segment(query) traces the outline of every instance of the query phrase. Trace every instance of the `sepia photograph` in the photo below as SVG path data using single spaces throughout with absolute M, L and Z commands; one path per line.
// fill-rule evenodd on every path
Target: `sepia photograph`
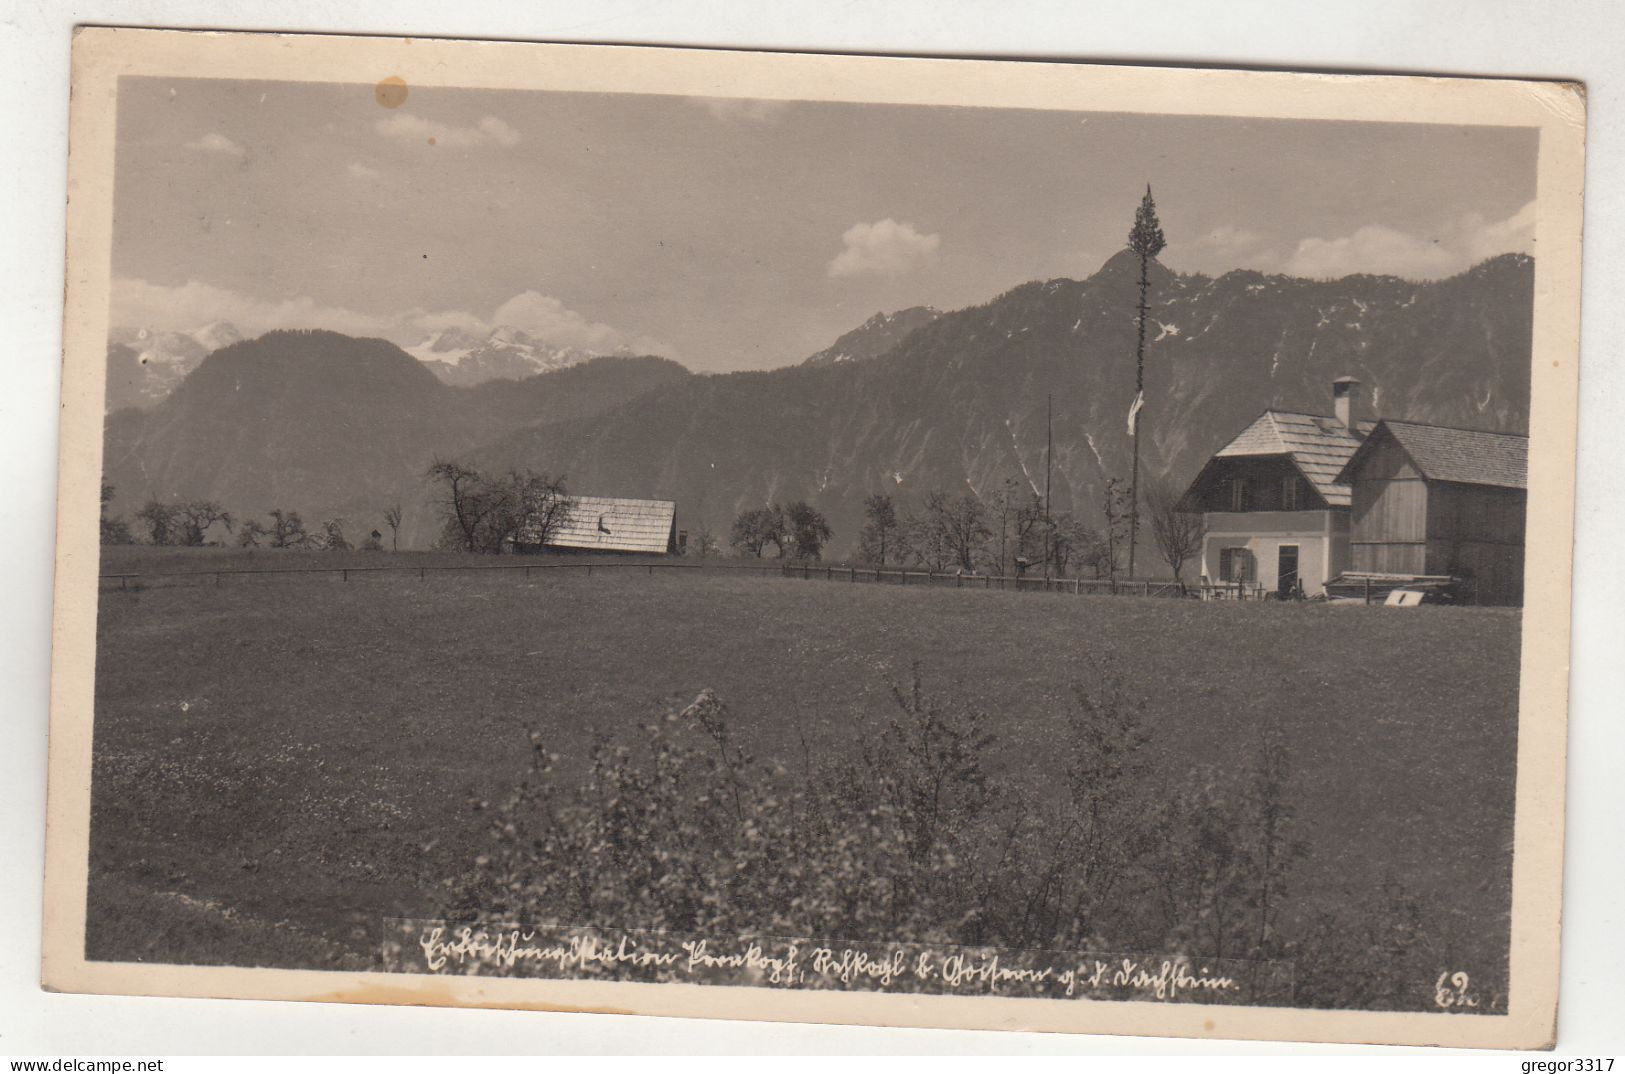
M 45 979 L 62 990 L 605 1009 L 718 1017 L 1525 1047 L 1549 1046 L 1555 1020 L 1577 345 L 1581 96 L 1564 84 L 1294 76 L 1263 73 L 85 29 L 76 41 Z

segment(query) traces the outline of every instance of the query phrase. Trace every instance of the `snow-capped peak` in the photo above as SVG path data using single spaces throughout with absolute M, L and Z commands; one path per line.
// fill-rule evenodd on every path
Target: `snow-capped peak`
M 512 325 L 500 325 L 483 334 L 451 326 L 432 333 L 417 345 L 406 348 L 407 352 L 425 364 L 435 375 L 448 384 L 467 386 L 494 379 L 520 379 L 578 364 L 595 356 L 577 348 L 554 346 Z

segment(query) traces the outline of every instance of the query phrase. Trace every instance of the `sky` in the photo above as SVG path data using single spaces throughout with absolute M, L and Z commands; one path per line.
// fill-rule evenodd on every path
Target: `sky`
M 1122 247 L 1147 182 L 1152 184 L 1172 269 L 1216 275 L 1239 267 L 1328 279 L 1359 272 L 1441 279 L 1499 252 L 1532 252 L 1537 132 L 1526 129 L 430 88 L 389 95 L 367 85 L 129 78 L 121 80 L 116 159 L 112 318 L 115 325 L 184 332 L 225 319 L 250 336 L 278 327 L 322 327 L 414 345 L 439 328 L 514 326 L 562 347 L 667 355 L 702 373 L 775 367 L 800 361 L 876 313 L 922 304 L 948 310 L 984 302 L 1030 279 L 1085 278 Z

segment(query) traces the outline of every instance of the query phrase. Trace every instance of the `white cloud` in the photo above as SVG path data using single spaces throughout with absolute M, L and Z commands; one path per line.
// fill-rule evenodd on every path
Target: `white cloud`
M 789 105 L 788 101 L 750 98 L 705 97 L 690 97 L 690 103 L 707 109 L 714 118 L 726 122 L 745 122 L 768 123 L 775 122 L 779 116 Z
M 869 275 L 896 276 L 926 268 L 935 262 L 941 240 L 939 234 L 921 234 L 912 224 L 887 218 L 871 223 L 856 223 L 841 236 L 845 247 L 828 265 L 827 272 L 830 277 L 853 277 Z
M 1418 234 L 1374 223 L 1338 237 L 1307 237 L 1294 244 L 1273 244 L 1254 231 L 1231 225 L 1221 226 L 1193 240 L 1171 243 L 1161 259 L 1172 268 L 1215 275 L 1241 268 L 1319 279 L 1332 279 L 1360 273 L 1397 276 L 1409 279 L 1437 279 L 1455 275 L 1498 253 L 1534 253 L 1534 202 L 1530 202 L 1505 219 L 1489 220 L 1479 213 L 1467 213 L 1445 221 L 1428 233 Z
M 1534 253 L 1534 205 L 1532 201 L 1504 220 L 1488 221 L 1479 213 L 1469 213 L 1445 224 L 1433 234 L 1418 235 L 1379 225 L 1369 225 L 1337 239 L 1307 238 L 1300 242 L 1285 264 L 1286 273 L 1313 278 L 1336 278 L 1357 273 L 1387 274 L 1414 279 L 1434 279 L 1454 275 L 1487 258 L 1507 252 Z
M 487 115 L 472 126 L 460 127 L 425 119 L 409 113 L 396 112 L 377 121 L 374 126 L 379 134 L 409 144 L 430 144 L 458 148 L 468 148 L 489 145 L 511 148 L 521 140 L 520 132 L 499 118 Z
M 217 320 L 229 321 L 247 338 L 282 328 L 323 328 L 351 335 L 386 338 L 404 346 L 416 345 L 431 333 L 451 326 L 482 335 L 499 326 L 513 326 L 546 343 L 598 353 L 626 352 L 675 356 L 673 349 L 658 340 L 589 319 L 555 298 L 531 289 L 503 302 L 488 319 L 465 311 L 411 309 L 383 315 L 324 305 L 302 295 L 269 301 L 193 280 L 178 286 L 151 284 L 136 278 L 121 277 L 112 281 L 111 318 L 113 326 L 187 332 Z
M 507 123 L 496 117 L 486 116 L 479 121 L 478 128 L 486 137 L 505 148 L 513 148 L 521 139 L 519 132 Z
M 187 331 L 216 320 L 228 320 L 246 336 L 255 336 L 276 328 L 320 327 L 355 335 L 370 336 L 387 335 L 391 320 L 337 307 L 328 307 L 302 296 L 273 300 L 259 299 L 197 281 L 175 286 L 151 284 L 139 279 L 123 277 L 112 280 L 111 315 L 113 325 L 147 328 L 159 331 Z
M 350 177 L 360 180 L 370 180 L 379 178 L 381 174 L 378 170 L 360 162 L 352 162 L 347 167 L 346 172 Z
M 246 156 L 247 151 L 244 147 L 218 132 L 210 132 L 200 137 L 184 143 L 184 147 L 191 150 L 216 154 L 241 159 Z
M 1268 255 L 1262 250 L 1265 240 L 1259 233 L 1232 225 L 1223 225 L 1191 241 L 1170 243 L 1160 259 L 1163 263 L 1178 270 L 1216 275 L 1229 271 L 1244 263 L 1251 267 L 1263 267 L 1257 263 L 1260 258 Z
M 528 290 L 510 299 L 497 308 L 491 320 L 491 326 L 511 326 L 554 345 L 572 347 L 595 353 L 613 353 L 619 351 L 669 354 L 671 349 L 650 338 L 630 335 L 609 325 L 592 321 L 566 306 L 557 298 Z

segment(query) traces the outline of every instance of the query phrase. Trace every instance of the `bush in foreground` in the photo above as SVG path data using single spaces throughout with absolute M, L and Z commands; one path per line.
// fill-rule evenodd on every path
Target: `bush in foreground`
M 805 748 L 796 766 L 754 758 L 739 744 L 726 703 L 711 690 L 644 727 L 641 748 L 597 740 L 585 779 L 562 779 L 542 737 L 533 731 L 531 769 L 506 801 L 476 804 L 490 814 L 490 843 L 461 881 L 449 916 L 725 935 L 766 935 L 1081 952 L 1144 952 L 1291 966 L 1255 996 L 1256 1003 L 1370 1009 L 1434 1009 L 1434 977 L 1445 970 L 1425 909 L 1390 879 L 1376 900 L 1311 906 L 1293 893 L 1293 868 L 1311 849 L 1294 839 L 1290 750 L 1279 734 L 1264 728 L 1246 771 L 1167 771 L 1145 714 L 1110 667 L 1100 667 L 1071 696 L 1064 739 L 1052 746 L 1066 760 L 1063 780 L 1039 787 L 990 767 L 993 721 L 988 714 L 927 694 L 916 672 L 907 688 L 893 688 L 889 719 L 853 729 L 860 742 L 841 763 L 819 761 Z M 1498 998 L 1480 1009 L 1505 1009 Z

